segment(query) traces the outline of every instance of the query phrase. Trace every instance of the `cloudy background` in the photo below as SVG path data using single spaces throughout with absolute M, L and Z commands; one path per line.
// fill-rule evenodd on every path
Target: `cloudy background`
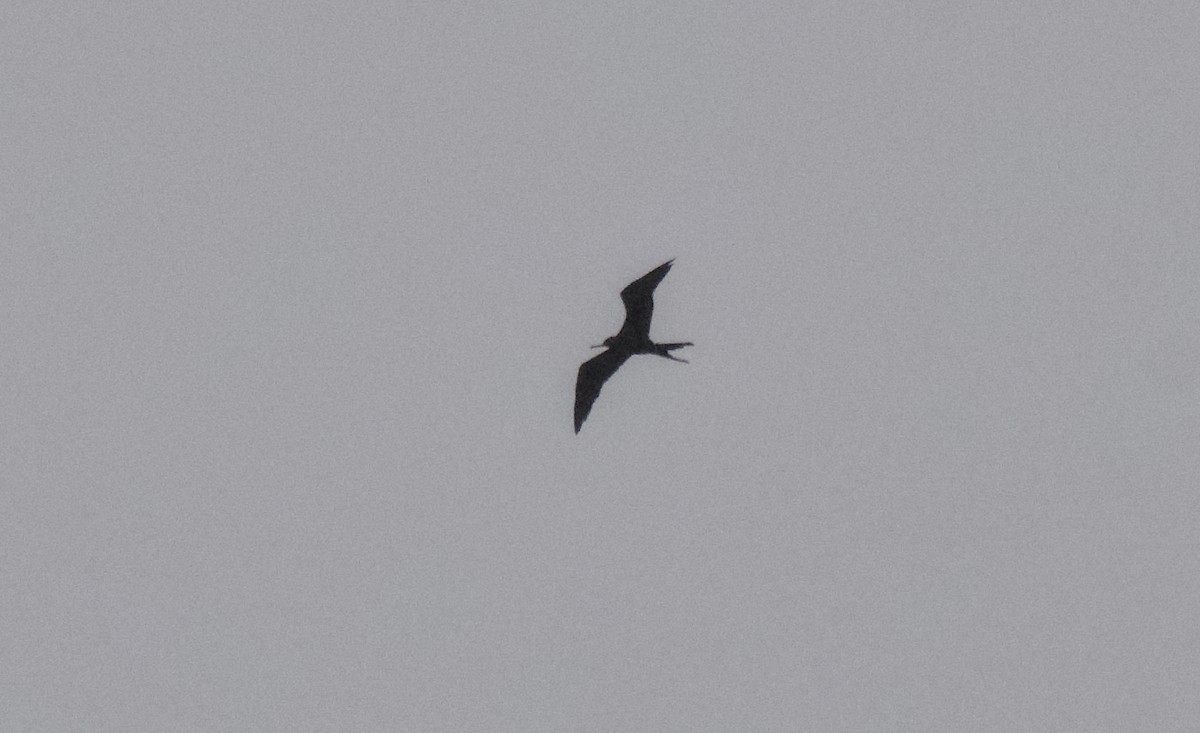
M 1200 11 L 1193 2 L 809 3 L 310 3 L 7 2 L 0 17 L 0 729 L 18 731 L 1185 731 L 1200 718 Z M 671 256 L 677 264 L 658 290 L 655 338 L 694 341 L 689 365 L 635 358 L 609 383 L 579 436 L 571 431 L 574 370 L 623 319 L 618 290 Z

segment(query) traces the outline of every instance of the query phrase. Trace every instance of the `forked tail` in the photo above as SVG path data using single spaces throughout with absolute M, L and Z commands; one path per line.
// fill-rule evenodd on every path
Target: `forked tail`
M 655 353 L 660 356 L 687 364 L 687 360 L 675 357 L 670 354 L 671 351 L 684 347 L 693 345 L 692 342 L 679 342 L 675 343 L 667 343 L 655 344 Z

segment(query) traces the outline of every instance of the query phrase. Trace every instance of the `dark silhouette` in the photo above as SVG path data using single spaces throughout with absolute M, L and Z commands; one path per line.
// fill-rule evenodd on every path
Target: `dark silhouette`
M 591 348 L 607 347 L 606 351 L 582 364 L 578 372 L 574 410 L 575 432 L 579 432 L 604 384 L 630 356 L 637 354 L 654 354 L 680 362 L 687 362 L 671 355 L 670 351 L 694 344 L 690 342 L 666 343 L 653 343 L 648 336 L 653 309 L 653 291 L 671 268 L 673 259 L 666 262 L 627 286 L 620 292 L 626 311 L 626 319 L 618 334 Z

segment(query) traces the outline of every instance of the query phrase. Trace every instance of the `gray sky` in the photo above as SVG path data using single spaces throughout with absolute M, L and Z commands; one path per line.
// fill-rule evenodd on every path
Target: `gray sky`
M 1186 731 L 1200 718 L 1200 9 L 1192 2 L 829 3 L 791 3 L 390 3 L 348 8 L 336 3 L 7 3 L 0 12 L 0 374 L 0 729 L 42 731 Z M 620 288 L 671 256 L 677 264 L 658 290 L 655 338 L 694 341 L 687 366 L 639 356 L 613 377 L 578 437 L 571 431 L 574 370 L 621 322 Z

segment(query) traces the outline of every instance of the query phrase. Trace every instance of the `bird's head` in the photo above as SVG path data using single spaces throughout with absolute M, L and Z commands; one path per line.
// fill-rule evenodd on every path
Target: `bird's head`
M 618 341 L 618 337 L 612 336 L 605 339 L 602 344 L 596 345 L 591 346 L 590 348 L 605 348 L 614 346 Z

